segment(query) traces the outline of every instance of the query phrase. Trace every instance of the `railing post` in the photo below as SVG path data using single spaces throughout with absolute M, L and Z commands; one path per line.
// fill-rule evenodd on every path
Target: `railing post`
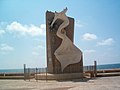
M 30 68 L 28 68 L 28 76 L 30 82 Z
M 98 62 L 94 61 L 94 77 L 98 76 L 97 75 L 97 63 Z
M 26 80 L 26 64 L 24 64 L 24 80 Z
M 38 69 L 36 67 L 36 75 L 35 73 L 36 77 L 36 81 L 38 81 L 37 75 L 38 73 Z
M 47 66 L 46 68 L 46 82 L 47 80 Z

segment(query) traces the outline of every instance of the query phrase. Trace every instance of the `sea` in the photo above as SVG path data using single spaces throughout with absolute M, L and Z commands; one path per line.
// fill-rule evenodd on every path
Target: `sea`
M 97 70 L 111 69 L 118 69 L 119 68 L 120 70 L 120 63 L 116 64 L 107 64 L 101 65 L 97 65 Z M 0 69 L 0 73 L 24 73 L 24 69 Z M 45 70 L 45 68 L 40 68 L 43 69 Z

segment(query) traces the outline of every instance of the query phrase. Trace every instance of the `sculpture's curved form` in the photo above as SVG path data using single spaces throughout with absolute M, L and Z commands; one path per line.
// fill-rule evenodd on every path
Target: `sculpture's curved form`
M 68 26 L 69 24 L 69 20 L 65 13 L 67 12 L 67 8 L 62 11 L 58 13 L 59 12 L 55 12 L 55 16 L 52 22 L 51 27 L 53 26 L 54 22 L 58 19 L 64 20 L 63 21 L 63 22 L 59 27 L 57 31 L 57 36 L 62 39 L 62 43 L 61 44 L 56 50 L 54 53 L 54 54 L 61 64 L 61 68 L 63 73 L 64 68 L 70 64 L 72 64 L 80 62 L 80 61 L 82 57 L 82 51 L 81 53 L 80 49 L 78 49 L 66 35 L 66 32 L 64 28 Z

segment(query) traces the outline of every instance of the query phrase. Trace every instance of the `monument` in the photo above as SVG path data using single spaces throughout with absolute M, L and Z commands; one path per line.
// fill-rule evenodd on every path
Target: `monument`
M 74 42 L 74 18 L 73 18 L 66 16 L 67 8 L 66 8 L 60 12 L 56 12 L 56 10 L 54 14 L 54 12 L 47 11 L 46 14 L 46 40 L 47 56 L 47 65 L 48 73 L 55 74 L 76 73 L 83 73 L 83 60 L 82 51 L 74 45 L 73 40 Z

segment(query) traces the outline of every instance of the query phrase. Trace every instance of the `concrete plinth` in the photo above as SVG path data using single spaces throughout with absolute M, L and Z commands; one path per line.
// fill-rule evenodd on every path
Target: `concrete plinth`
M 78 79 L 83 78 L 83 73 L 72 73 L 58 74 L 52 74 L 46 73 L 48 74 L 44 73 L 42 74 L 36 74 L 35 77 L 36 80 L 67 80 Z

